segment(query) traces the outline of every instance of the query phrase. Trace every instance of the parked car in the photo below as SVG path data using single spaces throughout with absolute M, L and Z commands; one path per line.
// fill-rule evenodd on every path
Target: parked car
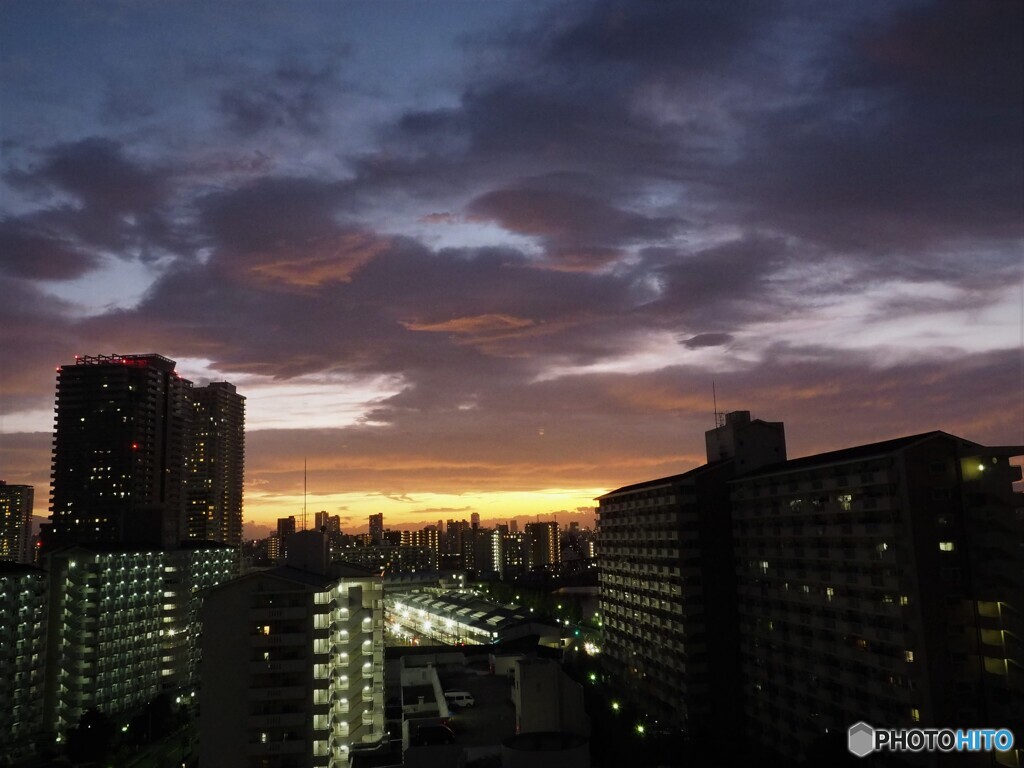
M 455 739 L 455 734 L 449 727 L 439 724 L 424 725 L 417 728 L 410 738 L 410 744 L 416 746 L 447 744 L 453 743 Z
M 475 705 L 475 698 L 467 691 L 457 690 L 446 691 L 444 695 L 447 703 L 459 707 L 470 707 Z

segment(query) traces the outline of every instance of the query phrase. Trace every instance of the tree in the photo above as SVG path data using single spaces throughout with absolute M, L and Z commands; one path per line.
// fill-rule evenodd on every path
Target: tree
M 91 708 L 82 714 L 76 727 L 68 732 L 66 749 L 67 755 L 73 762 L 78 763 L 98 762 L 107 756 L 115 731 L 114 725 L 108 716 L 95 708 Z

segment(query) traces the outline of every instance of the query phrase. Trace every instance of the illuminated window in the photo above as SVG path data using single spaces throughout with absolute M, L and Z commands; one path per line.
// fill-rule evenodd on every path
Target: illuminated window
M 920 713 L 919 709 L 915 707 L 916 708 L 911 708 L 911 717 L 914 722 L 920 722 Z
M 951 552 L 955 550 L 954 542 L 948 541 L 939 542 L 939 547 L 940 551 Z
M 905 653 L 905 660 L 908 662 L 913 662 L 914 660 L 914 652 L 910 650 L 906 650 Z

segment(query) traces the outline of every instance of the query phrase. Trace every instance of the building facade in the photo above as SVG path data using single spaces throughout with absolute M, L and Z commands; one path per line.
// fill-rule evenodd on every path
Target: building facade
M 33 562 L 31 517 L 33 508 L 34 490 L 33 486 L 8 484 L 0 479 L 0 561 L 15 562 L 25 564 Z
M 557 571 L 561 558 L 558 522 L 551 521 L 526 523 L 524 539 L 526 551 L 527 568 L 531 571 Z
M 184 489 L 191 383 L 176 374 L 174 361 L 155 354 L 80 357 L 58 369 L 54 444 L 53 449 L 51 522 L 43 526 L 43 544 L 48 548 L 71 543 L 102 542 L 128 542 L 149 546 L 172 546 L 185 537 L 185 506 Z
M 708 463 L 689 472 L 619 488 L 599 498 L 597 552 L 604 639 L 603 655 L 627 694 L 656 719 L 700 734 L 726 734 L 734 727 L 740 707 L 735 693 L 739 686 L 735 598 L 728 482 L 736 476 L 738 463 L 751 469 L 760 461 L 785 460 L 785 435 L 782 423 L 752 420 L 748 411 L 727 414 L 725 424 L 708 433 Z
M 0 562 L 0 680 L 4 681 L 0 688 L 0 744 L 4 745 L 4 757 L 15 762 L 30 754 L 34 743 L 43 729 L 43 702 L 46 649 L 47 597 L 46 576 L 43 570 L 24 564 Z
M 892 727 L 964 727 L 990 723 L 995 727 L 1024 723 L 1024 519 L 1014 511 L 1021 497 L 1011 489 L 1021 472 L 1008 461 L 1024 452 L 1024 447 L 987 447 L 938 431 L 804 458 L 764 469 L 735 481 L 732 494 L 740 625 L 739 632 L 747 728 L 752 738 L 785 756 L 799 760 L 820 740 L 860 720 Z M 1017 754 L 1000 755 L 1002 765 L 1021 765 L 1020 743 Z M 921 757 L 921 764 L 943 764 L 940 756 Z
M 383 596 L 380 578 L 364 569 L 336 567 L 331 576 L 288 565 L 252 573 L 211 590 L 203 607 L 202 668 L 203 685 L 200 691 L 200 765 L 294 768 L 348 766 L 352 744 L 379 742 L 384 736 L 383 669 Z
M 163 582 L 166 554 L 159 550 L 129 550 L 114 544 L 66 547 L 45 556 L 49 580 L 49 600 L 44 717 L 46 727 L 59 736 L 77 724 L 82 713 L 94 707 L 110 715 L 143 706 L 161 691 L 163 620 Z
M 216 382 L 203 387 L 194 387 L 190 392 L 191 409 L 187 497 L 187 531 L 189 539 L 221 542 L 236 547 L 241 546 L 242 536 L 245 441 L 245 398 L 237 393 L 235 386 L 226 382 Z
M 49 552 L 45 557 L 48 587 L 47 638 L 43 711 L 44 727 L 60 736 L 76 724 L 83 712 L 94 707 L 113 717 L 140 707 L 162 692 L 184 691 L 197 685 L 199 610 L 206 588 L 235 577 L 238 572 L 238 553 L 226 545 L 208 543 L 204 546 L 171 550 L 133 548 L 115 544 L 76 545 Z

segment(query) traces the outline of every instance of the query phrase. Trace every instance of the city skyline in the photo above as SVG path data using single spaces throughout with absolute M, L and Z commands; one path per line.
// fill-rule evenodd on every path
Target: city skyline
M 381 512 L 386 526 L 419 527 L 441 519 L 584 518 L 609 489 L 699 466 L 714 411 L 749 410 L 760 419 L 786 422 L 789 455 L 796 457 L 937 429 L 987 444 L 1024 443 L 1022 12 L 1020 3 L 870 3 L 824 9 L 809 4 L 437 3 L 250 4 L 150 3 L 144 5 L 10 2 L 1 7 L 0 248 L 0 480 L 35 486 L 35 516 L 46 518 L 56 369 L 80 355 L 159 353 L 177 361 L 180 374 L 198 385 L 228 381 L 246 398 L 245 522 L 271 529 L 278 518 L 325 510 L 353 531 Z

